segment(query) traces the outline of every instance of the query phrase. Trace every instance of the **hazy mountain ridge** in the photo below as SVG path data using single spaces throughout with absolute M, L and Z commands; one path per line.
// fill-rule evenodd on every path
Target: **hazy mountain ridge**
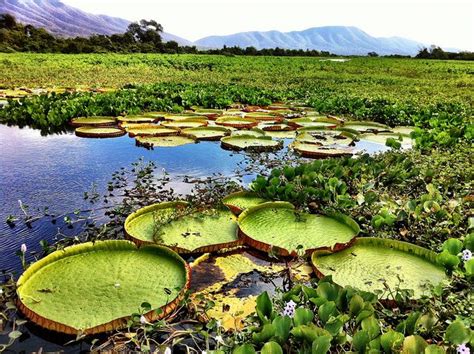
M 193 42 L 165 32 L 163 36 L 165 41 L 173 40 L 182 45 L 195 45 L 201 48 L 220 48 L 224 46 L 238 46 L 244 48 L 250 46 L 260 49 L 268 48 L 299 49 L 313 49 L 321 51 L 327 51 L 335 54 L 358 55 L 365 55 L 369 52 L 375 52 L 382 55 L 396 54 L 409 55 L 415 55 L 425 44 L 399 37 L 381 38 L 373 37 L 356 27 L 342 26 L 328 26 L 324 27 L 315 27 L 300 31 L 282 32 L 274 30 L 262 32 L 258 31 L 244 32 L 227 35 L 206 37 Z M 0 0 L 0 13 L 9 13 L 15 16 L 20 22 L 44 28 L 54 34 L 64 36 L 89 36 L 93 34 L 112 34 L 125 32 L 130 21 L 124 19 L 103 15 L 94 15 L 65 4 L 58 0 Z
M 82 36 L 89 36 L 93 34 L 104 34 L 108 35 L 112 34 L 125 32 L 131 21 L 115 17 L 104 15 L 97 15 L 91 14 L 63 3 L 59 0 L 0 0 L 0 13 L 8 13 L 15 16 L 19 22 L 26 24 L 30 24 L 36 27 L 41 27 L 56 35 L 69 37 Z M 191 42 L 177 36 L 164 32 L 162 38 L 166 41 L 172 40 L 176 41 L 182 45 L 193 45 Z
M 326 26 L 324 27 L 316 27 L 300 31 L 283 32 L 275 31 L 257 32 L 259 31 L 244 32 L 223 36 L 209 36 L 196 41 L 197 45 L 214 48 L 219 48 L 223 46 L 238 46 L 243 47 L 252 46 L 258 49 L 279 47 L 286 49 L 314 49 L 339 54 L 365 55 L 369 52 L 376 52 L 383 55 L 392 54 L 413 55 L 417 53 L 419 49 L 426 46 L 422 43 L 399 37 L 381 38 L 377 38 L 370 35 L 356 27 L 342 26 Z

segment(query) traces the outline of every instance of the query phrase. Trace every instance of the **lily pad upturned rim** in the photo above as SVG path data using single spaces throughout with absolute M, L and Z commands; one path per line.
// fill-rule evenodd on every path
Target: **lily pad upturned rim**
M 215 122 L 218 125 L 226 126 L 235 128 L 240 129 L 251 128 L 256 127 L 259 123 L 257 120 L 249 118 L 245 118 L 237 116 L 225 116 L 224 114 L 224 116 L 217 118 Z
M 89 117 L 78 117 L 74 118 L 69 122 L 71 126 L 76 127 L 81 127 L 85 126 L 92 127 L 107 127 L 116 125 L 117 120 L 116 117 L 110 116 L 93 116 Z M 103 120 L 102 122 L 94 122 L 94 120 L 98 120 L 96 119 Z M 86 120 L 90 120 L 89 122 Z
M 264 151 L 272 151 L 281 149 L 283 147 L 283 143 L 280 141 L 274 141 L 271 137 L 267 136 L 256 137 L 251 135 L 238 135 L 236 136 L 228 136 L 221 139 L 221 147 L 228 150 L 241 151 L 253 151 L 257 152 Z M 271 141 L 275 143 L 270 145 L 240 147 L 229 142 L 233 140 L 238 140 L 240 139 L 250 139 L 266 141 Z
M 139 209 L 128 216 L 125 221 L 124 226 L 125 234 L 126 238 L 132 241 L 138 245 L 149 244 L 155 245 L 157 243 L 140 239 L 130 233 L 129 227 L 128 227 L 132 220 L 142 215 L 152 211 L 176 207 L 187 207 L 191 205 L 187 202 L 183 201 L 173 201 L 171 202 L 166 202 L 156 203 Z M 237 247 L 242 245 L 242 241 L 237 236 L 235 241 L 205 245 L 191 250 L 174 245 L 161 245 L 181 254 L 187 254 L 210 253 L 225 249 Z
M 119 124 L 122 123 L 152 123 L 157 122 L 162 118 L 158 117 L 155 117 L 143 115 L 131 115 L 127 116 L 121 116 L 117 118 L 119 122 Z
M 173 312 L 184 298 L 185 294 L 190 287 L 191 279 L 191 269 L 187 262 L 176 253 L 169 248 L 157 245 L 146 245 L 140 247 L 129 241 L 125 240 L 106 240 L 104 241 L 88 242 L 70 246 L 52 253 L 30 265 L 20 277 L 17 282 L 17 306 L 22 313 L 33 322 L 42 327 L 52 331 L 73 335 L 82 334 L 95 334 L 112 331 L 126 327 L 127 323 L 131 316 L 120 317 L 108 322 L 90 328 L 82 329 L 78 329 L 62 323 L 44 317 L 32 310 L 21 301 L 21 287 L 33 274 L 44 266 L 47 266 L 59 260 L 82 253 L 93 252 L 99 250 L 121 249 L 140 250 L 148 248 L 154 248 L 175 259 L 183 265 L 185 273 L 185 281 L 182 288 L 174 299 L 166 304 L 160 307 L 161 312 L 159 313 L 154 309 L 142 315 L 150 322 L 159 320 L 167 316 Z
M 171 201 L 169 202 L 162 202 L 153 204 L 143 207 L 128 215 L 124 223 L 124 230 L 126 238 L 130 240 L 139 246 L 147 244 L 156 244 L 156 243 L 138 238 L 131 234 L 129 229 L 129 225 L 132 220 L 144 214 L 157 210 L 172 208 L 184 208 L 189 206 L 189 203 L 184 201 Z
M 244 197 L 249 196 L 259 198 L 257 194 L 255 192 L 244 190 L 242 190 L 229 194 L 222 199 L 222 203 L 228 208 L 237 216 L 243 212 L 246 208 L 243 209 L 236 205 L 229 202 L 229 200 L 238 197 Z M 260 199 L 264 200 L 263 198 Z
M 290 146 L 293 150 L 300 154 L 301 156 L 311 158 L 320 158 L 335 157 L 350 156 L 354 155 L 355 151 L 351 148 L 334 146 L 321 146 L 314 144 L 307 143 L 301 142 L 295 140 Z
M 407 242 L 391 239 L 387 239 L 375 237 L 356 237 L 351 245 L 345 251 L 358 245 L 363 245 L 381 247 L 395 249 L 421 258 L 434 265 L 440 267 L 441 270 L 442 267 L 437 260 L 437 253 L 423 247 Z M 322 250 L 315 250 L 311 256 L 311 265 L 318 278 L 322 278 L 326 276 L 318 267 L 317 262 L 318 258 L 337 253 L 342 250 L 334 250 L 324 249 Z
M 190 135 L 197 139 L 197 140 L 212 141 L 218 141 L 223 137 L 229 135 L 231 132 L 228 128 L 220 126 L 211 126 L 206 126 L 200 127 L 186 128 L 181 131 L 183 135 Z M 197 132 L 199 132 L 200 131 L 215 131 L 216 133 L 215 135 L 203 136 L 198 136 L 192 133 Z M 221 132 L 223 134 L 217 134 L 217 132 Z
M 258 210 L 265 208 L 283 208 L 296 210 L 295 206 L 289 202 L 281 201 L 269 201 L 247 209 L 240 214 L 238 218 L 239 229 L 238 230 L 240 239 L 242 237 L 243 243 L 263 252 L 273 252 L 280 256 L 284 257 L 297 255 L 295 251 L 290 252 L 286 249 L 278 246 L 272 245 L 262 241 L 253 239 L 253 238 L 246 234 L 241 229 L 241 222 L 250 214 Z M 349 247 L 356 241 L 356 236 L 360 231 L 359 225 L 351 218 L 345 215 L 338 213 L 329 213 L 320 215 L 335 219 L 344 224 L 353 230 L 355 234 L 349 242 L 343 243 L 337 243 L 332 247 L 309 248 L 305 251 L 305 255 L 309 255 L 318 250 L 328 250 L 339 251 Z
M 139 126 L 135 127 L 127 127 L 126 130 L 128 133 L 129 137 L 133 138 L 137 136 L 152 136 L 157 137 L 164 136 L 179 135 L 180 133 L 179 129 L 158 125 L 152 126 L 152 122 L 149 127 L 141 124 L 136 125 L 142 125 L 142 127 Z
M 91 126 L 80 126 L 75 129 L 75 135 L 79 137 L 90 138 L 108 138 L 119 137 L 124 135 L 127 133 L 123 130 L 115 127 L 103 126 L 105 127 Z M 106 129 L 108 131 L 102 131 Z

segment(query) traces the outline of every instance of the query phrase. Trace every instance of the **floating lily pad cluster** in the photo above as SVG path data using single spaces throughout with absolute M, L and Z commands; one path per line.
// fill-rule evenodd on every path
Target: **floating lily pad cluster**
M 358 152 L 354 145 L 359 140 L 385 145 L 388 139 L 394 139 L 403 147 L 411 147 L 410 132 L 414 129 L 410 127 L 389 128 L 385 125 L 373 122 L 347 121 L 337 117 L 321 115 L 307 107 L 294 107 L 290 105 L 275 104 L 266 107 L 254 106 L 241 106 L 224 110 L 195 107 L 188 111 L 177 114 L 162 112 L 147 112 L 142 114 L 117 117 L 83 117 L 71 119 L 71 125 L 77 127 L 76 134 L 82 137 L 113 137 L 127 134 L 136 140 L 137 145 L 148 148 L 161 147 L 172 147 L 204 141 L 220 141 L 223 149 L 254 151 L 273 151 L 283 149 L 283 139 L 292 139 L 289 149 L 304 157 L 315 158 L 345 156 L 350 156 Z M 118 129 L 113 133 L 98 129 L 104 127 Z M 83 130 L 85 126 L 89 128 L 85 134 Z M 121 135 L 118 130 L 125 131 Z
M 38 324 L 49 329 L 70 334 L 85 333 L 92 334 L 124 327 L 132 314 L 145 302 L 155 309 L 144 314 L 146 321 L 153 321 L 168 315 L 174 310 L 190 286 L 191 269 L 180 255 L 227 252 L 244 247 L 255 252 L 265 252 L 274 257 L 311 255 L 311 263 L 318 276 L 332 275 L 335 282 L 344 286 L 349 285 L 362 290 L 381 293 L 380 298 L 389 298 L 390 292 L 386 289 L 411 289 L 415 298 L 430 294 L 430 287 L 446 280 L 444 268 L 437 264 L 435 254 L 423 248 L 402 242 L 373 238 L 356 238 L 360 230 L 356 222 L 347 216 L 339 214 L 318 215 L 299 211 L 289 202 L 268 201 L 248 190 L 227 195 L 222 201 L 223 206 L 215 209 L 197 209 L 185 201 L 165 202 L 146 206 L 129 215 L 123 225 L 129 241 L 101 241 L 73 246 L 54 252 L 28 268 L 18 281 L 19 307 L 25 315 Z M 242 302 L 235 296 L 239 290 L 228 289 L 239 274 L 265 268 L 265 264 L 256 264 L 253 256 L 240 257 L 230 253 L 228 260 L 221 255 L 213 259 L 214 267 L 219 267 L 226 278 L 212 283 L 206 274 L 208 284 L 198 290 L 206 294 L 229 293 L 234 311 L 240 312 L 239 305 L 248 304 L 247 309 L 253 308 L 255 298 L 249 295 Z M 196 262 L 194 266 L 198 275 L 203 276 L 202 262 Z M 225 301 L 217 296 L 216 301 Z

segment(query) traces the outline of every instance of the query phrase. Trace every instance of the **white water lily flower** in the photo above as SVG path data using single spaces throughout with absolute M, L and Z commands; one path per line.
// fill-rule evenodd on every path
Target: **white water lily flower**
M 470 350 L 469 347 L 466 346 L 466 344 L 462 344 L 460 345 L 456 348 L 456 352 L 460 354 L 470 354 Z
M 470 250 L 466 249 L 464 251 L 463 249 L 462 255 L 462 259 L 465 261 L 469 261 L 472 257 L 472 252 Z
M 27 252 L 27 248 L 26 244 L 23 243 L 20 248 L 20 249 L 23 254 Z

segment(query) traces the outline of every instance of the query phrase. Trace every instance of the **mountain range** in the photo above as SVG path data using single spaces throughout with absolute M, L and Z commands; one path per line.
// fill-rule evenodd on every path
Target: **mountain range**
M 288 32 L 273 31 L 257 32 L 259 31 L 243 32 L 229 35 L 211 36 L 203 38 L 193 42 L 169 33 L 163 33 L 163 40 L 168 41 L 173 40 L 182 45 L 195 45 L 199 48 L 220 48 L 224 46 L 238 46 L 244 48 L 250 46 L 260 49 L 268 48 L 301 49 L 313 49 L 341 55 L 365 55 L 369 52 L 375 52 L 381 55 L 399 54 L 404 55 L 414 55 L 426 44 L 399 37 L 374 37 L 356 27 L 342 26 L 326 26 L 310 28 L 305 30 Z M 88 36 L 94 34 L 109 34 L 125 32 L 130 21 L 115 17 L 91 14 L 63 3 L 59 0 L 0 0 L 0 13 L 8 13 L 14 15 L 19 22 L 45 28 L 53 34 L 63 36 Z

